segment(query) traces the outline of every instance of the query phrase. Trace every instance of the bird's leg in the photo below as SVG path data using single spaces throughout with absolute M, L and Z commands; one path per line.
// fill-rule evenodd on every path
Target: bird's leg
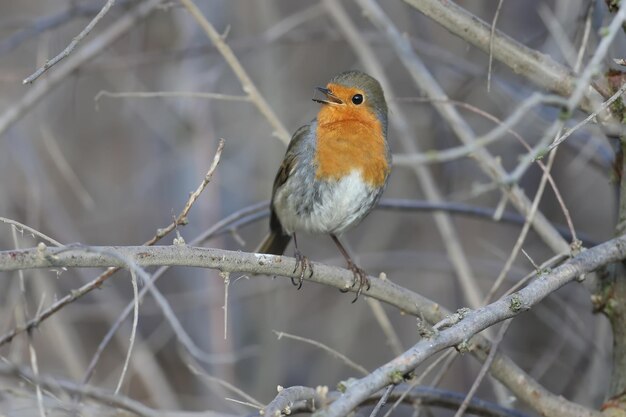
M 308 258 L 302 254 L 298 248 L 296 235 L 294 232 L 293 237 L 294 241 L 295 251 L 294 255 L 296 259 L 296 264 L 293 272 L 297 272 L 296 271 L 299 267 L 301 271 L 297 282 L 294 277 L 291 277 L 292 284 L 298 286 L 299 290 L 302 286 L 305 272 L 308 268 L 309 272 L 309 279 L 313 273 L 313 267 Z
M 352 289 L 358 283 L 358 287 L 355 299 L 351 302 L 355 303 L 361 293 L 364 286 L 366 287 L 366 291 L 370 289 L 370 283 L 367 275 L 365 271 L 356 265 L 344 247 L 339 240 L 336 235 L 330 233 L 330 236 L 337 246 L 345 259 L 348 265 L 348 269 L 352 271 L 354 276 L 352 285 Z M 346 290 L 339 290 L 343 292 L 347 292 L 347 288 Z

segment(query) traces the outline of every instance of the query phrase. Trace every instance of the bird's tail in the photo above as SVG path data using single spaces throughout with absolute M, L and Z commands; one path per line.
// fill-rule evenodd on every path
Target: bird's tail
M 272 230 L 265 238 L 256 250 L 255 253 L 262 253 L 276 255 L 281 255 L 283 254 L 291 239 L 291 236 L 281 233 L 281 231 Z

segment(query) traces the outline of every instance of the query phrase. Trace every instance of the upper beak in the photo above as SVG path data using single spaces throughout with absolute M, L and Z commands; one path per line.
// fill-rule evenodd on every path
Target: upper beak
M 316 89 L 325 95 L 326 99 L 319 99 L 313 98 L 312 100 L 319 103 L 326 104 L 343 104 L 343 101 L 338 97 L 332 94 L 331 90 L 327 88 L 321 87 L 316 87 Z

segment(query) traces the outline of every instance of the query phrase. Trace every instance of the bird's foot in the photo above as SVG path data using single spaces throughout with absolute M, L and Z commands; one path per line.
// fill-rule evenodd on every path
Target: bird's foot
M 347 268 L 353 272 L 353 279 L 352 284 L 350 288 L 354 288 L 358 284 L 356 295 L 352 303 L 356 302 L 360 295 L 364 287 L 368 291 L 370 288 L 370 282 L 367 273 L 353 262 L 349 260 Z M 342 292 L 346 292 L 350 289 L 339 290 Z
M 291 277 L 292 284 L 298 287 L 298 291 L 302 287 L 305 273 L 308 268 L 309 274 L 309 279 L 313 274 L 313 267 L 308 258 L 302 254 L 297 248 L 294 255 L 296 259 L 296 263 L 295 267 L 293 271 L 295 273 L 300 267 L 300 274 L 297 280 L 293 277 Z

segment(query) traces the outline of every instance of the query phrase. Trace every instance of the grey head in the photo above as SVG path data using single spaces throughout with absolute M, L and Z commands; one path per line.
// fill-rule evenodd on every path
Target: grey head
M 363 72 L 356 70 L 350 70 L 341 73 L 333 77 L 329 82 L 330 83 L 361 89 L 365 92 L 366 98 L 364 104 L 368 105 L 377 115 L 382 124 L 386 135 L 387 125 L 387 106 L 383 90 L 379 82 L 371 76 Z

